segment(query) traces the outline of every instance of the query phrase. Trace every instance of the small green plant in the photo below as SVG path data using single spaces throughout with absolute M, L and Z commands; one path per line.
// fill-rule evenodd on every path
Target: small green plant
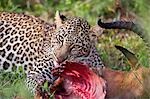
M 48 94 L 49 98 L 50 99 L 54 99 L 54 95 L 55 91 L 52 93 L 51 94 L 50 87 L 48 84 L 48 81 L 46 81 L 42 87 L 42 92 L 46 92 Z
M 25 97 L 22 99 L 31 99 L 32 95 L 30 93 L 26 88 L 25 84 L 24 80 L 25 82 L 25 74 L 23 73 L 20 74 L 19 72 L 13 72 L 13 73 L 1 71 L 0 74 L 0 82 L 1 80 L 0 85 L 0 99 L 10 99 L 16 97 Z

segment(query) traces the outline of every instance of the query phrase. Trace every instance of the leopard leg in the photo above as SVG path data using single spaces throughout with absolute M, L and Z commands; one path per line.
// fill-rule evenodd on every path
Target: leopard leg
M 36 94 L 38 90 L 40 93 L 44 90 L 42 89 L 45 82 L 48 82 L 48 87 L 51 87 L 54 83 L 54 82 L 57 78 L 58 77 L 53 75 L 51 70 L 50 70 L 46 72 L 45 73 L 45 69 L 43 67 L 41 72 L 41 70 L 38 72 L 34 71 L 30 71 L 27 73 L 26 84 L 28 88 L 31 92 L 32 93 L 35 95 L 35 92 Z

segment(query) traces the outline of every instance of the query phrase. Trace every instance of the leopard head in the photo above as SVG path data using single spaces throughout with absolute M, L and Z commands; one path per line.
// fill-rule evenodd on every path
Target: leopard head
M 99 55 L 96 50 L 95 47 L 95 41 L 96 37 L 97 37 L 93 28 L 91 28 L 91 27 L 87 21 L 79 17 L 67 17 L 60 15 L 57 11 L 55 19 L 56 26 L 56 30 L 52 37 L 51 41 L 51 45 L 52 51 L 55 55 L 59 63 L 63 62 L 64 60 L 71 61 L 77 61 L 83 63 L 87 63 L 93 66 L 98 65 L 102 65 Z

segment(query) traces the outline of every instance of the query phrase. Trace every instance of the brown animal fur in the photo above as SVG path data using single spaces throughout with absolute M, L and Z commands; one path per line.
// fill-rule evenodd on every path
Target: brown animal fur
M 106 98 L 111 99 L 109 98 L 118 99 L 128 99 L 139 98 L 144 97 L 142 98 L 147 98 L 149 97 L 150 99 L 150 93 L 149 95 L 150 87 L 149 88 L 150 81 L 150 77 L 147 76 L 150 75 L 150 70 L 147 68 L 141 67 L 137 70 L 134 70 L 129 72 L 121 71 L 119 71 L 113 70 L 109 68 L 105 68 L 103 72 L 103 77 L 107 82 L 107 94 Z
M 135 68 L 138 62 L 136 57 L 134 56 L 135 55 L 126 49 L 121 47 L 118 49 L 126 56 L 129 61 L 130 65 L 131 63 L 132 70 L 129 72 L 125 71 L 121 71 L 113 70 L 109 68 L 104 68 L 103 73 L 103 77 L 107 82 L 107 94 L 106 99 L 135 99 L 140 98 L 145 99 L 150 98 L 150 80 L 150 76 L 149 78 L 150 72 L 150 68 L 146 68 L 142 66 L 138 66 L 137 70 L 136 68 Z

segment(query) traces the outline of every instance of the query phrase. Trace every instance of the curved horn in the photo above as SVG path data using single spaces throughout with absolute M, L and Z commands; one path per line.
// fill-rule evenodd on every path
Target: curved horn
M 128 60 L 133 70 L 134 69 L 138 69 L 135 67 L 139 67 L 138 60 L 134 53 L 133 53 L 125 48 L 121 46 L 117 45 L 114 46 L 123 53 Z
M 141 37 L 145 42 L 145 44 L 146 42 L 149 47 L 150 47 L 150 41 L 148 33 L 138 24 L 136 24 L 130 21 L 119 21 L 104 23 L 102 22 L 100 18 L 98 21 L 98 25 L 103 28 L 108 29 L 126 29 L 132 31 Z
M 134 23 L 130 21 L 119 21 L 104 23 L 102 22 L 100 18 L 98 21 L 98 25 L 103 28 L 108 29 L 125 29 L 130 30 L 134 32 L 136 32 L 141 35 L 142 35 L 143 31 L 143 30 L 139 25 Z

